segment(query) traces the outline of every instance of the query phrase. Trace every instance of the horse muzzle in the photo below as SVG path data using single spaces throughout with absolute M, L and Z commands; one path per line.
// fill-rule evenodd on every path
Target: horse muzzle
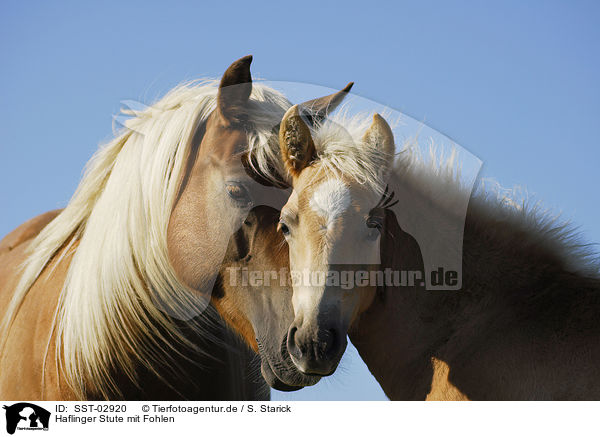
M 347 338 L 344 331 L 338 326 L 331 325 L 331 326 L 320 327 L 316 330 L 301 326 L 294 323 L 289 330 L 287 338 L 287 347 L 292 361 L 299 371 L 307 375 L 329 376 L 335 371 L 347 346 Z

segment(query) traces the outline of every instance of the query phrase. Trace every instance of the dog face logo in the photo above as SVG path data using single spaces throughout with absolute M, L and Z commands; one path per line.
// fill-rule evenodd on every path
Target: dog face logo
M 43 408 L 31 403 L 17 403 L 10 406 L 2 406 L 6 411 L 6 429 L 9 434 L 14 434 L 17 429 L 22 430 L 48 430 L 50 417 L 51 413 Z

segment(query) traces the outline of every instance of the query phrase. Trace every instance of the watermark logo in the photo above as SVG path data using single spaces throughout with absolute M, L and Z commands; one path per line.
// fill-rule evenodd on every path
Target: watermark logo
M 50 418 L 51 413 L 45 409 L 34 404 L 22 402 L 23 403 L 17 403 L 10 406 L 2 406 L 5 410 L 6 424 L 6 430 L 8 434 L 14 434 L 16 430 L 23 431 L 32 431 L 41 430 L 48 431 Z
M 290 286 L 295 287 L 335 287 L 345 290 L 349 290 L 359 287 L 425 287 L 428 279 L 430 284 L 437 287 L 454 287 L 458 284 L 459 273 L 454 270 L 446 270 L 442 267 L 429 271 L 429 278 L 425 278 L 425 272 L 421 270 L 395 270 L 388 268 L 381 270 L 344 270 L 312 271 L 307 269 L 289 271 L 284 268 L 277 270 L 254 270 L 244 267 L 227 267 L 229 285 L 233 287 L 269 287 L 278 285 L 282 287 Z

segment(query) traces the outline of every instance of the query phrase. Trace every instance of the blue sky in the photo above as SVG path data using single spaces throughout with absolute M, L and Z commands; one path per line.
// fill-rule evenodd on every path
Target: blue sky
M 125 99 L 149 103 L 183 80 L 219 76 L 232 61 L 246 54 L 254 54 L 253 74 L 266 79 L 307 82 L 334 88 L 355 80 L 355 93 L 408 114 L 452 138 L 484 161 L 483 172 L 509 187 L 519 184 L 578 225 L 589 242 L 600 242 L 600 210 L 598 191 L 600 96 L 600 3 L 592 1 L 423 2 L 346 2 L 338 6 L 319 1 L 258 3 L 254 2 L 162 2 L 27 2 L 3 1 L 0 7 L 0 166 L 1 236 L 35 214 L 65 205 L 77 185 L 83 167 L 100 142 L 111 136 L 112 117 Z M 381 399 L 382 394 L 352 353 L 335 376 L 293 396 L 274 394 L 274 398 L 351 399 Z

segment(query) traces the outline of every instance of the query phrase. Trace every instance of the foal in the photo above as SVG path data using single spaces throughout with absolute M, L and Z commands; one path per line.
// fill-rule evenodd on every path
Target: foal
M 600 284 L 597 265 L 585 257 L 584 249 L 564 227 L 503 199 L 498 200 L 484 191 L 471 197 L 466 216 L 462 254 L 462 289 L 458 291 L 427 291 L 421 283 L 405 286 L 369 286 L 345 290 L 337 284 L 295 283 L 292 302 L 296 318 L 288 334 L 288 348 L 298 369 L 309 374 L 327 374 L 333 372 L 345 346 L 346 332 L 390 399 L 411 399 L 451 400 L 466 399 L 515 400 L 538 399 L 600 399 Z M 352 121 L 347 131 L 326 125 L 310 130 L 294 107 L 285 114 L 280 133 L 280 147 L 294 190 L 281 214 L 280 228 L 288 241 L 291 271 L 305 268 L 329 273 L 350 268 L 337 263 L 364 265 L 381 269 L 426 271 L 417 241 L 404 231 L 404 224 L 418 219 L 434 233 L 436 223 L 452 223 L 455 212 L 451 201 L 462 188 L 457 178 L 438 168 L 429 168 L 408 152 L 401 156 L 393 169 L 394 135 L 382 118 L 376 115 L 370 128 L 361 136 Z M 396 207 L 390 197 L 396 191 Z

